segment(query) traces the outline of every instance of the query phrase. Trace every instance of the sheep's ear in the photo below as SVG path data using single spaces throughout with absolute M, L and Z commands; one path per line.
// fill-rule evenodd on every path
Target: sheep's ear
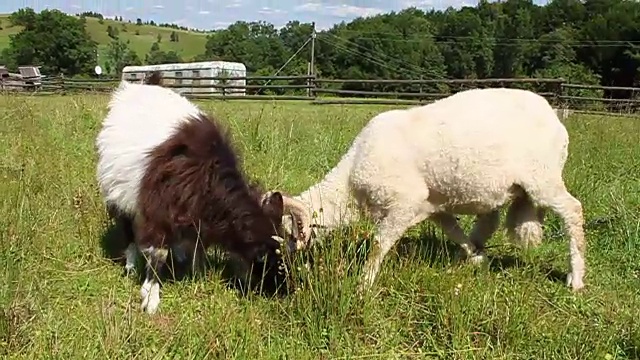
M 264 197 L 262 204 L 264 211 L 269 214 L 275 218 L 282 218 L 284 211 L 284 201 L 281 192 L 273 192 Z

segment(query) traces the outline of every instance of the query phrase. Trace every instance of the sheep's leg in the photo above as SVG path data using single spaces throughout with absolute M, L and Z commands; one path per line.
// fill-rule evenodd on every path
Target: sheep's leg
M 146 259 L 146 276 L 140 291 L 142 301 L 141 304 L 141 310 L 145 311 L 149 314 L 153 314 L 156 312 L 160 302 L 160 273 L 165 265 L 167 260 L 168 252 L 166 249 L 159 249 L 152 247 L 148 247 L 141 250 Z
M 583 221 L 583 210 L 581 202 L 571 195 L 566 189 L 563 183 L 559 181 L 559 185 L 546 187 L 543 189 L 536 189 L 537 192 L 526 189 L 533 200 L 538 202 L 538 205 L 542 207 L 549 207 L 563 219 L 566 230 L 570 238 L 569 248 L 570 252 L 570 265 L 571 271 L 567 276 L 567 286 L 571 286 L 574 291 L 581 290 L 584 286 L 583 279 L 585 272 L 585 257 L 586 245 L 584 236 Z
M 381 220 L 378 226 L 378 230 L 374 238 L 373 244 L 373 248 L 367 258 L 358 291 L 361 295 L 373 285 L 384 259 L 387 254 L 408 228 L 412 227 L 427 218 L 430 212 L 423 210 L 424 204 L 418 204 L 411 206 L 409 201 L 397 201 L 399 206 L 389 210 L 387 216 Z
M 531 200 L 527 194 L 517 197 L 513 200 L 508 209 L 505 223 L 509 239 L 514 243 L 525 248 L 532 247 L 537 247 L 541 243 L 543 235 L 542 223 L 544 219 L 544 209 L 536 207 Z
M 461 248 L 464 257 L 473 263 L 482 263 L 485 259 L 484 254 L 477 252 L 476 247 L 465 234 L 463 230 L 459 225 L 455 216 L 448 213 L 435 213 L 429 219 L 439 225 L 443 230 L 448 238 L 458 244 Z
M 474 226 L 469 237 L 471 242 L 475 246 L 477 254 L 484 254 L 486 241 L 491 238 L 493 234 L 497 231 L 500 221 L 500 210 L 495 210 L 488 213 L 477 215 Z

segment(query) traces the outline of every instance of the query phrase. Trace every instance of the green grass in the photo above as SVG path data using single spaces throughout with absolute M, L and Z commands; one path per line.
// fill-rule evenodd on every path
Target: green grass
M 135 23 L 129 23 L 110 20 L 104 20 L 103 24 L 99 23 L 98 19 L 87 17 L 87 31 L 90 35 L 92 39 L 98 43 L 99 59 L 100 64 L 103 65 L 106 60 L 106 52 L 108 45 L 112 40 L 107 34 L 107 27 L 110 25 L 118 29 L 120 38 L 125 41 L 130 41 L 130 48 L 136 52 L 142 59 L 149 51 L 153 43 L 157 41 L 157 36 L 160 34 L 162 38 L 160 45 L 160 49 L 166 51 L 176 51 L 184 60 L 190 60 L 204 52 L 207 38 L 205 33 L 198 33 L 155 26 L 146 25 L 136 26 Z M 0 32 L 0 50 L 8 46 L 10 41 L 9 35 L 18 33 L 22 28 L 18 26 L 11 26 L 9 22 L 7 14 L 0 14 L 0 25 L 3 29 Z M 179 42 L 170 42 L 170 33 L 175 30 L 179 37 Z M 126 27 L 126 32 L 122 30 Z M 135 34 L 137 30 L 139 34 Z
M 492 264 L 478 268 L 451 261 L 453 246 L 427 222 L 411 230 L 386 259 L 371 296 L 361 302 L 353 295 L 362 262 L 356 239 L 365 235 L 366 225 L 338 232 L 331 244 L 314 249 L 325 265 L 315 267 L 301 291 L 280 300 L 251 295 L 245 297 L 225 288 L 219 268 L 208 271 L 205 278 L 188 279 L 164 285 L 159 313 L 151 318 L 139 310 L 139 283 L 122 275 L 122 267 L 106 259 L 100 244 L 109 224 L 96 188 L 94 140 L 108 98 L 90 95 L 52 97 L 0 97 L 0 191 L 2 195 L 0 225 L 0 355 L 10 359 L 60 358 L 116 358 L 371 359 L 441 358 L 446 359 L 631 359 L 640 356 L 639 290 L 640 258 L 640 124 L 637 120 L 576 115 L 566 121 L 572 141 L 565 179 L 571 192 L 583 202 L 586 220 L 588 269 L 585 292 L 576 296 L 554 277 L 567 271 L 568 244 L 557 217 L 550 215 L 545 227 L 546 241 L 538 248 L 525 253 L 507 245 L 501 232 L 491 240 Z M 367 119 L 388 106 L 313 106 L 304 104 L 257 102 L 203 102 L 202 106 L 232 126 L 248 172 L 268 186 L 296 194 L 316 181 L 335 164 Z

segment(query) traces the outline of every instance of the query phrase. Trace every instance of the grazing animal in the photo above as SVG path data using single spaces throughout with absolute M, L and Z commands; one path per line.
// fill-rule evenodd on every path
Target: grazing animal
M 153 74 L 145 84 L 121 83 L 111 98 L 108 112 L 96 141 L 99 158 L 97 166 L 97 179 L 109 213 L 123 223 L 129 245 L 125 251 L 127 269 L 132 270 L 139 250 L 146 256 L 146 277 L 141 288 L 141 309 L 150 314 L 156 313 L 160 300 L 159 275 L 166 265 L 170 249 L 180 262 L 196 251 L 196 247 L 205 249 L 212 245 L 220 246 L 248 269 L 253 265 L 255 274 L 261 275 L 264 267 L 267 271 L 265 278 L 279 283 L 283 279 L 284 266 L 281 251 L 282 218 L 287 205 L 280 192 L 271 192 L 267 197 L 257 185 L 250 184 L 243 173 L 228 133 L 190 101 L 169 89 L 154 85 L 160 81 L 160 76 Z
M 374 246 L 366 261 L 360 291 L 370 287 L 374 281 L 385 256 L 408 228 L 428 218 L 441 226 L 448 237 L 461 246 L 464 254 L 473 262 L 484 261 L 484 244 L 498 228 L 500 208 L 511 200 L 505 225 L 512 240 L 526 246 L 540 244 L 545 209 L 551 209 L 562 217 L 570 239 L 570 271 L 566 282 L 575 290 L 583 288 L 585 244 L 581 203 L 568 192 L 563 181 L 563 170 L 568 154 L 568 133 L 549 103 L 542 97 L 532 92 L 518 89 L 496 88 L 463 91 L 425 106 L 383 112 L 371 119 L 353 141 L 351 146 L 339 162 L 323 179 L 292 199 L 298 214 L 304 214 L 303 229 L 318 226 L 329 230 L 353 221 L 364 212 L 378 223 Z M 454 214 L 476 215 L 476 221 L 469 238 L 463 233 Z M 308 247 L 317 234 L 307 233 L 298 248 Z M 313 225 L 308 220 L 314 213 L 318 215 Z M 282 222 L 288 224 L 288 214 Z

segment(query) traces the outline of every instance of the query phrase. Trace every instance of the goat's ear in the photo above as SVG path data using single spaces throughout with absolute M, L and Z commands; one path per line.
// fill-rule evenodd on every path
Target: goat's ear
M 273 192 L 267 196 L 263 199 L 262 206 L 265 211 L 272 216 L 278 218 L 282 217 L 284 212 L 284 203 L 282 195 L 280 192 Z

